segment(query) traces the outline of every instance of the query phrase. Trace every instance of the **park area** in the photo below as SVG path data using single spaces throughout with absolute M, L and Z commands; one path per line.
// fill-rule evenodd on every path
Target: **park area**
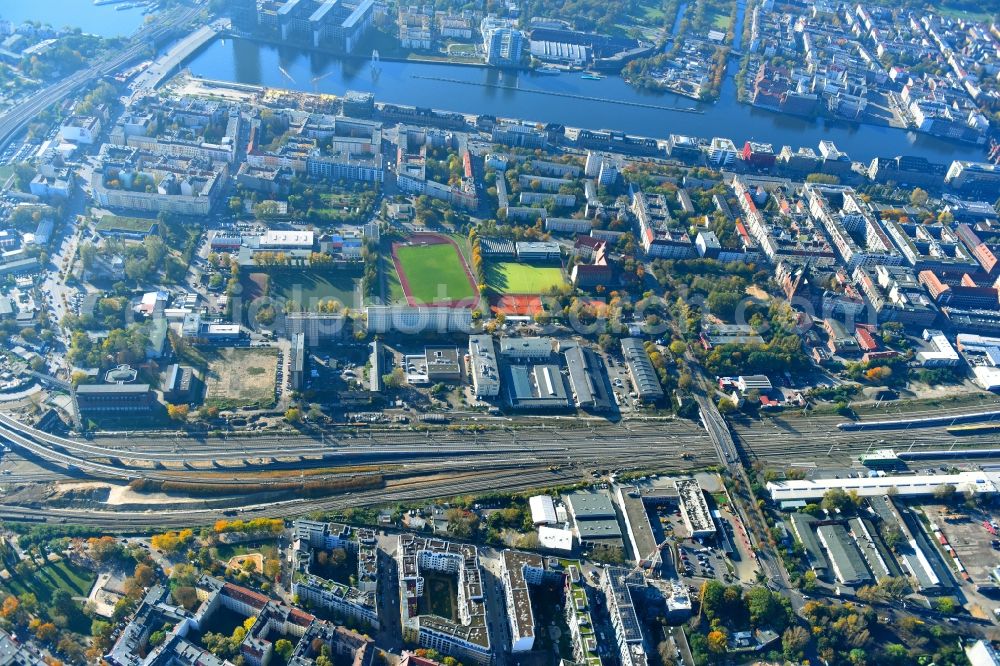
M 537 266 L 514 262 L 497 262 L 487 265 L 486 270 L 487 284 L 490 290 L 497 294 L 542 294 L 554 287 L 560 287 L 566 284 L 561 267 L 551 266 Z
M 465 259 L 455 241 L 446 236 L 435 234 L 415 234 L 402 243 L 394 243 L 392 247 L 393 264 L 398 280 L 388 280 L 392 301 L 406 301 L 409 305 L 470 303 L 478 297 L 475 281 Z
M 14 568 L 9 569 L 10 578 L 2 581 L 0 592 L 20 596 L 26 593 L 34 594 L 40 603 L 47 605 L 52 601 L 53 596 L 57 590 L 62 590 L 74 598 L 87 597 L 96 579 L 92 572 L 78 568 L 64 559 L 49 561 L 22 575 L 16 572 Z M 81 612 L 73 612 L 68 617 L 70 628 L 76 631 L 86 631 L 89 621 Z
M 205 405 L 223 410 L 247 406 L 259 409 L 266 409 L 274 406 L 277 371 L 277 350 L 268 348 L 229 348 L 209 351 L 204 354 L 209 364 L 205 379 L 206 391 Z

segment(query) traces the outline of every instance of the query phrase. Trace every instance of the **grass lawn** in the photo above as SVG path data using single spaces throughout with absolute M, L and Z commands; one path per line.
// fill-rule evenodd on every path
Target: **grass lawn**
M 107 215 L 98 219 L 95 224 L 96 231 L 122 231 L 139 233 L 149 231 L 150 228 L 158 222 L 153 219 Z
M 512 262 L 499 262 L 487 265 L 486 272 L 487 284 L 495 292 L 499 294 L 540 294 L 554 286 L 561 286 L 566 283 L 561 268 L 553 266 L 536 266 Z
M 222 561 L 227 561 L 233 557 L 242 555 L 246 555 L 250 553 L 259 551 L 259 548 L 254 548 L 245 544 L 220 544 L 217 547 L 218 555 L 218 559 Z
M 638 8 L 638 17 L 645 22 L 657 24 L 661 22 L 664 18 L 665 14 L 661 6 L 657 3 L 653 3 L 647 4 L 641 3 Z
M 461 253 L 463 258 L 468 266 L 472 267 L 472 248 L 467 235 L 459 233 L 450 233 L 446 235 L 455 242 Z
M 989 21 L 992 16 L 991 12 L 986 9 L 979 11 L 975 10 L 970 7 L 952 7 L 945 3 L 941 3 L 944 5 L 935 7 L 935 10 L 939 13 L 950 18 L 982 22 Z
M 346 192 L 344 193 L 325 193 L 320 195 L 323 205 L 314 210 L 325 220 L 355 220 L 370 209 L 374 196 L 372 192 Z
M 388 253 L 383 253 L 380 257 L 382 275 L 385 282 L 386 290 L 386 297 L 389 303 L 393 304 L 400 303 L 405 303 L 406 299 L 392 260 Z
M 305 271 L 281 271 L 271 275 L 271 294 L 273 298 L 290 300 L 298 305 L 298 309 L 306 311 L 315 311 L 318 302 L 334 299 L 344 305 L 355 306 L 355 291 L 362 276 L 362 270 L 360 266 L 324 271 L 313 270 Z
M 447 49 L 448 55 L 467 57 L 475 57 L 477 54 L 477 48 L 475 44 L 453 43 L 448 45 Z
M 718 13 L 712 16 L 711 28 L 724 32 L 728 30 L 730 25 L 730 16 L 720 13 Z
M 277 365 L 277 349 L 269 348 L 227 348 L 205 353 L 209 366 L 205 377 L 206 383 L 205 404 L 221 409 L 232 409 L 244 406 L 266 409 L 274 406 Z
M 397 249 L 399 262 L 409 282 L 413 298 L 419 303 L 432 303 L 439 300 L 468 300 L 477 297 L 464 270 L 462 259 L 453 245 L 444 243 L 432 245 L 418 245 L 402 246 Z

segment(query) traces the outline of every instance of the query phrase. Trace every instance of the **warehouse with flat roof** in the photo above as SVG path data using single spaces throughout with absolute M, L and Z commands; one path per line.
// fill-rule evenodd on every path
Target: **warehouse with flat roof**
M 529 360 L 538 361 L 548 360 L 553 355 L 553 339 L 548 337 L 502 337 L 500 341 L 500 355 L 505 359 L 513 361 L 525 361 Z
M 604 492 L 583 490 L 571 493 L 565 496 L 565 500 L 574 521 L 577 533 L 581 541 L 598 541 L 610 539 L 621 541 L 622 534 L 614 504 L 609 494 Z
M 826 524 L 817 528 L 816 533 L 827 554 L 836 579 L 844 585 L 857 586 L 873 583 L 873 579 L 858 548 L 842 524 Z
M 699 538 L 710 537 L 716 533 L 716 527 L 706 500 L 699 483 L 694 478 L 676 479 L 676 484 L 684 523 L 693 538 Z
M 78 414 L 117 414 L 142 413 L 151 411 L 155 402 L 155 397 L 149 384 L 102 384 L 98 385 L 80 385 L 73 391 Z
M 537 495 L 529 498 L 529 507 L 534 525 L 552 525 L 558 522 L 556 511 L 553 499 L 548 495 Z
M 623 338 L 621 342 L 622 350 L 634 388 L 640 400 L 647 402 L 654 402 L 663 398 L 664 394 L 659 378 L 645 349 L 641 340 L 637 338 Z
M 597 412 L 610 410 L 613 403 L 610 393 L 607 376 L 603 363 L 594 351 L 576 344 L 562 347 L 569 375 L 569 380 L 575 404 L 579 407 Z
M 476 398 L 496 397 L 500 390 L 500 374 L 494 341 L 491 335 L 484 334 L 469 336 L 469 367 Z
M 907 522 L 888 498 L 881 496 L 868 498 L 868 503 L 880 520 L 889 524 L 898 525 L 903 535 L 903 543 L 898 545 L 895 553 L 903 567 L 916 583 L 917 589 L 925 594 L 939 594 L 947 587 L 947 574 L 933 563 L 931 558 L 939 563 L 938 553 L 932 552 L 928 555 L 917 541 Z
M 661 563 L 661 552 L 653 532 L 646 506 L 639 489 L 633 486 L 618 486 L 617 491 L 617 498 L 624 517 L 629 544 L 633 553 L 633 558 L 640 567 L 657 570 Z
M 536 365 L 505 365 L 501 385 L 506 387 L 507 402 L 512 409 L 521 411 L 540 410 L 565 410 L 572 406 L 566 387 L 565 379 L 558 365 L 551 364 L 540 364 Z
M 824 580 L 828 579 L 829 569 L 820 544 L 816 536 L 814 529 L 817 519 L 809 514 L 801 513 L 792 513 L 790 519 L 793 533 L 802 545 L 810 568 L 818 577 Z

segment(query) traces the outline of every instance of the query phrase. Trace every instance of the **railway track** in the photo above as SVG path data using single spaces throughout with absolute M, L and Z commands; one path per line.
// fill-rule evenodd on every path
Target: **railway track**
M 702 466 L 714 463 L 713 449 L 702 434 L 700 446 L 692 446 L 688 438 L 655 437 L 647 432 L 638 442 L 623 438 L 592 437 L 586 444 L 573 447 L 552 447 L 549 441 L 544 457 L 537 455 L 537 447 L 521 450 L 514 454 L 500 457 L 487 445 L 478 456 L 455 460 L 449 447 L 442 447 L 439 458 L 409 463 L 394 471 L 386 488 L 376 490 L 351 492 L 324 498 L 283 501 L 265 506 L 254 506 L 252 496 L 218 509 L 151 510 L 147 512 L 127 512 L 0 506 L 0 519 L 97 525 L 118 530 L 208 523 L 234 508 L 241 508 L 255 516 L 283 517 L 352 506 L 391 503 L 399 501 L 478 492 L 500 488 L 515 490 L 532 487 L 557 485 L 589 478 L 592 468 L 638 469 L 675 472 L 694 466 Z M 219 483 L 216 474 L 211 478 L 200 477 L 204 483 Z M 180 480 L 183 476 L 167 475 L 168 480 Z M 234 479 L 232 483 L 246 483 L 247 479 Z M 399 479 L 404 474 L 415 478 Z
M 351 507 L 390 504 L 405 501 L 453 496 L 493 490 L 499 487 L 515 490 L 566 483 L 581 479 L 574 471 L 550 471 L 540 468 L 526 468 L 499 474 L 494 471 L 472 472 L 442 478 L 402 481 L 384 489 L 349 493 L 328 498 L 290 500 L 257 506 L 249 505 L 242 507 L 245 513 L 252 517 L 287 517 Z M 207 525 L 224 516 L 229 509 L 152 510 L 141 512 L 127 512 L 63 509 L 43 509 L 6 505 L 0 505 L 0 521 L 67 523 L 105 528 L 111 531 L 122 532 L 183 526 L 189 527 Z

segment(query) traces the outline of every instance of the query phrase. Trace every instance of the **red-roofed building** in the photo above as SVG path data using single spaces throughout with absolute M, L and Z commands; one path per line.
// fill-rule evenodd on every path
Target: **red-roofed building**
M 855 336 L 862 351 L 865 352 L 870 352 L 878 350 L 880 346 L 873 336 L 871 331 L 868 326 L 860 325 L 856 325 Z
M 781 407 L 781 403 L 773 399 L 766 395 L 761 395 L 759 399 L 762 409 L 776 409 Z
M 595 252 L 600 248 L 606 245 L 606 241 L 601 240 L 592 236 L 586 235 L 578 235 L 574 247 L 574 254 L 591 259 Z
M 223 587 L 222 594 L 249 606 L 253 608 L 260 609 L 264 607 L 271 599 L 264 595 L 247 588 L 234 585 L 230 583 L 226 583 Z
M 613 271 L 606 256 L 607 244 L 601 240 L 592 253 L 591 263 L 587 264 L 579 263 L 575 264 L 571 273 L 571 280 L 575 286 L 583 288 L 602 286 L 606 286 L 612 281 Z
M 977 286 L 976 280 L 967 274 L 963 274 L 957 284 L 950 284 L 941 279 L 937 274 L 929 270 L 919 272 L 918 281 L 925 286 L 933 300 L 940 306 L 947 306 L 960 309 L 975 309 L 994 310 L 1000 308 L 1000 292 L 994 287 Z
M 440 662 L 425 657 L 419 656 L 409 651 L 404 651 L 402 658 L 398 663 L 398 666 L 441 666 Z

